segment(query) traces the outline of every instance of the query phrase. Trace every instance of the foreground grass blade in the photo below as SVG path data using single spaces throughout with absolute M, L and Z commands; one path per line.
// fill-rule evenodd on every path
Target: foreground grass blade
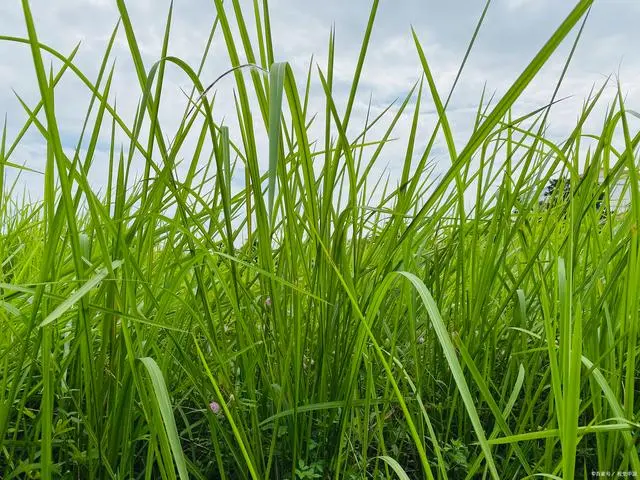
M 164 426 L 171 448 L 178 472 L 181 480 L 186 480 L 189 478 L 184 455 L 182 450 L 169 395 L 163 375 L 154 359 L 147 357 L 139 359 L 147 370 L 159 408 L 161 413 Z
M 409 480 L 409 477 L 404 470 L 396 460 L 388 456 L 380 456 L 379 459 L 382 460 L 391 467 L 396 474 L 399 479 L 404 480 Z
M 268 193 L 268 210 L 269 218 L 273 219 L 273 205 L 275 192 L 278 161 L 280 145 L 280 125 L 282 110 L 282 99 L 284 84 L 284 78 L 287 66 L 285 63 L 276 63 L 271 66 L 270 75 L 269 117 L 269 167 L 268 176 L 269 180 Z
M 59 319 L 62 315 L 76 304 L 87 294 L 108 276 L 110 272 L 105 267 L 95 274 L 91 279 L 86 282 L 52 311 L 39 325 L 39 327 L 43 327 Z M 122 262 L 120 260 L 111 263 L 111 272 L 121 266 Z
M 474 401 L 466 381 L 460 364 L 456 354 L 454 346 L 448 333 L 437 306 L 433 298 L 422 281 L 412 273 L 406 272 L 397 272 L 397 274 L 406 277 L 412 284 L 418 293 L 428 313 L 437 337 L 444 352 L 446 358 L 471 421 L 486 459 L 487 464 L 493 478 L 496 479 L 500 478 L 494 462 L 490 447 L 485 435 L 484 431 L 475 406 Z

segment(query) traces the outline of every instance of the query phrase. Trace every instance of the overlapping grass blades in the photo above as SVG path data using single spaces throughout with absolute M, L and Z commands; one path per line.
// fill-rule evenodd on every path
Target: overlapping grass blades
M 416 61 L 425 72 L 399 104 L 361 113 L 356 105 L 380 3 L 373 1 L 346 101 L 334 95 L 335 31 L 330 32 L 327 64 L 310 66 L 302 83 L 288 62 L 276 63 L 268 1 L 253 0 L 251 17 L 238 0 L 213 2 L 217 13 L 198 68 L 170 54 L 173 5 L 169 8 L 159 57 L 146 66 L 125 1 L 116 1 L 121 19 L 107 45 L 96 80 L 89 79 L 74 63 L 77 47 L 67 55 L 39 43 L 28 0 L 22 2 L 29 38 L 0 37 L 20 51 L 29 46 L 41 98 L 34 107 L 21 100 L 28 119 L 14 140 L 3 130 L 0 151 L 0 322 L 4 335 L 0 340 L 0 469 L 7 479 L 25 474 L 45 478 L 462 478 L 585 477 L 596 471 L 640 470 L 636 444 L 638 401 L 636 393 L 639 188 L 636 157 L 640 138 L 619 90 L 599 132 L 586 132 L 584 125 L 604 95 L 604 85 L 592 93 L 567 141 L 555 142 L 543 135 L 575 43 L 549 103 L 530 113 L 516 114 L 517 99 L 588 12 L 592 2 L 581 0 L 496 104 L 480 98 L 473 132 L 462 149 L 454 144 L 456 125 L 446 116 L 453 89 L 444 97 L 415 30 Z M 16 198 L 4 175 L 21 168 L 14 155 L 27 130 L 36 127 L 48 149 L 42 202 L 31 205 Z M 69 73 L 80 79 L 92 96 L 76 145 L 63 144 L 57 127 L 56 87 Z M 112 98 L 114 41 L 124 37 L 137 76 L 139 103 L 133 123 L 124 120 Z M 223 117 L 214 87 L 201 76 L 212 42 L 225 42 L 234 81 L 235 118 Z M 192 88 L 175 132 L 162 123 L 168 68 L 180 72 Z M 400 124 L 409 121 L 400 179 L 390 180 L 381 168 Z M 562 175 L 570 179 L 569 196 L 538 203 L 549 180 Z M 435 142 L 443 142 L 450 161 L 441 177 L 431 176 Z M 104 189 L 88 181 L 99 153 L 109 159 Z M 433 100 L 438 120 L 425 133 L 418 121 L 423 108 Z M 616 208 L 616 184 L 631 198 L 631 209 Z M 58 70 L 45 71 L 42 54 L 54 57 Z M 321 95 L 324 112 L 312 111 L 311 95 Z M 469 56 L 489 1 L 464 57 Z M 135 163 L 142 162 L 141 179 L 134 180 Z M 97 151 L 106 137 L 109 151 Z M 311 88 L 316 72 L 321 88 Z

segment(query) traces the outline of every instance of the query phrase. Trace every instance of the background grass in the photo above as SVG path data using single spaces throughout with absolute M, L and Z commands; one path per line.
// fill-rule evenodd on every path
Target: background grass
M 625 107 L 621 92 L 607 111 L 600 132 L 583 132 L 583 125 L 603 95 L 604 84 L 586 100 L 573 132 L 561 143 L 544 136 L 551 105 L 515 119 L 511 107 L 559 45 L 574 31 L 574 48 L 591 1 L 580 1 L 503 97 L 494 103 L 479 99 L 474 132 L 466 144 L 455 146 L 445 98 L 439 93 L 417 32 L 413 38 L 424 75 L 400 104 L 359 126 L 350 121 L 378 7 L 374 0 L 346 105 L 337 105 L 333 96 L 334 37 L 329 38 L 329 64 L 312 68 L 302 83 L 286 63 L 275 63 L 267 2 L 254 1 L 255 26 L 246 24 L 238 1 L 219 1 L 210 37 L 226 44 L 235 83 L 236 118 L 226 127 L 215 120 L 216 104 L 199 75 L 199 68 L 167 55 L 172 12 L 168 12 L 162 58 L 149 68 L 143 62 L 124 0 L 117 1 L 121 17 L 103 57 L 98 78 L 90 81 L 73 63 L 74 52 L 67 56 L 39 43 L 28 0 L 22 0 L 28 38 L 0 37 L 18 47 L 30 46 L 42 100 L 35 107 L 22 102 L 29 119 L 14 141 L 3 134 L 0 149 L 0 395 L 0 468 L 4 478 L 222 478 L 523 478 L 541 475 L 567 479 L 591 477 L 593 471 L 640 472 L 637 445 L 638 252 L 639 188 L 636 160 L 640 135 L 628 125 L 635 113 Z M 8 169 L 20 168 L 10 156 L 28 128 L 40 131 L 48 146 L 43 201 L 26 203 L 4 181 Z M 63 75 L 76 75 L 93 94 L 80 140 L 72 151 L 62 143 L 55 114 L 55 86 Z M 140 102 L 134 123 L 124 122 L 111 98 L 111 47 L 118 31 L 124 31 L 139 80 Z M 181 70 L 193 85 L 178 131 L 164 131 L 159 117 L 167 68 Z M 399 117 L 410 109 L 413 121 L 399 182 L 373 177 Z M 108 174 L 100 191 L 89 182 L 97 143 L 106 130 L 111 138 Z M 435 105 L 440 120 L 434 131 L 420 131 L 417 118 L 426 96 Z M 437 138 L 445 140 L 451 167 L 435 179 L 431 153 Z M 311 77 L 318 75 L 326 103 L 324 112 L 308 112 Z M 44 68 L 43 50 L 60 61 L 58 70 Z M 144 176 L 134 180 L 131 165 L 144 158 Z M 372 130 L 385 117 L 390 126 L 375 139 Z M 549 180 L 560 175 L 563 187 L 544 192 Z M 260 149 L 256 132 L 268 132 L 268 150 Z M 318 124 L 325 131 L 322 139 L 309 137 Z M 430 138 L 425 151 L 417 152 L 419 138 Z M 269 158 L 267 171 L 260 170 L 258 158 Z M 238 132 L 241 142 L 231 142 L 230 128 Z M 244 187 L 234 186 L 240 172 L 244 172 Z

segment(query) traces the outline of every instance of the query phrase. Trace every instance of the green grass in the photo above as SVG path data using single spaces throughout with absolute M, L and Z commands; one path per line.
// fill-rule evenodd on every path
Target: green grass
M 574 130 L 560 143 L 544 136 L 562 77 L 546 107 L 517 118 L 512 112 L 519 97 L 562 42 L 573 41 L 567 68 L 592 1 L 580 1 L 501 99 L 492 104 L 480 98 L 473 133 L 465 144 L 455 145 L 454 124 L 446 118 L 451 93 L 440 93 L 418 34 L 413 32 L 417 61 L 425 72 L 404 100 L 358 125 L 353 114 L 378 8 L 373 1 L 350 91 L 344 105 L 334 100 L 334 37 L 331 33 L 327 65 L 313 66 L 301 81 L 287 63 L 276 63 L 267 0 L 253 2 L 255 25 L 246 24 L 239 1 L 215 1 L 217 16 L 199 66 L 168 55 L 172 9 L 168 13 L 161 58 L 152 66 L 144 65 L 124 0 L 117 1 L 121 17 L 103 57 L 98 77 L 92 81 L 73 64 L 77 49 L 66 55 L 40 43 L 27 0 L 22 1 L 28 38 L 0 37 L 19 49 L 30 48 L 41 99 L 35 106 L 22 102 L 28 120 L 14 140 L 2 133 L 0 147 L 0 466 L 1 478 L 209 479 L 558 478 L 591 478 L 592 471 L 639 472 L 637 379 L 640 187 L 636 162 L 639 138 L 619 87 L 597 133 L 583 129 L 606 90 L 604 84 L 587 99 Z M 41 202 L 21 201 L 5 178 L 21 168 L 12 155 L 29 129 L 39 132 L 48 147 Z M 56 85 L 65 75 L 79 77 L 92 96 L 74 154 L 61 141 L 56 115 Z M 140 102 L 133 123 L 123 120 L 112 97 L 112 46 L 117 35 L 125 36 L 138 77 Z M 212 41 L 226 44 L 235 90 L 235 117 L 220 125 L 216 95 L 202 96 L 208 86 L 201 74 Z M 166 69 L 180 71 L 193 87 L 177 130 L 168 131 L 160 122 Z M 377 177 L 402 114 L 412 119 L 398 184 Z M 89 182 L 100 137 L 110 139 L 107 179 L 99 191 Z M 541 205 L 537 202 L 550 178 L 570 178 L 570 194 Z M 422 106 L 433 101 L 440 121 L 435 129 L 424 132 L 417 123 Z M 439 139 L 445 142 L 450 167 L 436 179 L 432 149 Z M 615 185 L 622 185 L 632 208 L 616 206 Z M 324 98 L 324 111 L 310 111 L 311 93 Z M 138 158 L 144 160 L 143 176 L 134 181 L 132 171 Z M 54 55 L 58 69 L 46 70 L 42 55 Z M 268 135 L 268 150 L 259 149 L 259 135 Z M 320 90 L 312 92 L 311 79 L 320 80 Z

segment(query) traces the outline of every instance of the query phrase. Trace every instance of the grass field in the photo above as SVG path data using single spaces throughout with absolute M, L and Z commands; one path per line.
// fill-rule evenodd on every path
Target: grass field
M 596 85 L 568 138 L 556 143 L 545 135 L 551 105 L 517 118 L 511 108 L 561 43 L 574 42 L 592 1 L 581 0 L 501 99 L 479 99 L 474 131 L 465 144 L 454 143 L 453 125 L 447 119 L 448 93 L 439 92 L 417 34 L 415 51 L 425 73 L 406 99 L 361 125 L 351 119 L 378 5 L 374 0 L 347 103 L 336 105 L 333 93 L 334 41 L 329 39 L 329 61 L 300 79 L 286 63 L 275 63 L 267 2 L 254 1 L 256 24 L 243 23 L 236 1 L 215 0 L 218 14 L 210 38 L 227 46 L 237 115 L 224 126 L 216 120 L 217 101 L 196 67 L 166 54 L 170 35 L 167 26 L 162 57 L 155 65 L 144 65 L 124 0 L 117 2 L 122 17 L 104 54 L 98 79 L 88 79 L 70 57 L 39 43 L 28 0 L 22 0 L 28 38 L 0 37 L 18 48 L 30 48 L 42 99 L 36 105 L 23 104 L 29 119 L 16 139 L 0 136 L 0 469 L 2 478 L 200 479 L 591 478 L 599 471 L 630 476 L 640 471 L 638 448 L 638 330 L 640 274 L 638 148 L 640 132 L 631 129 L 638 114 L 626 108 L 620 89 L 595 132 L 583 129 L 606 89 Z M 48 147 L 41 202 L 21 201 L 7 175 L 20 169 L 11 156 L 27 130 L 40 132 Z M 56 117 L 54 88 L 64 75 L 78 77 L 93 96 L 76 150 L 63 143 Z M 125 36 L 137 71 L 140 102 L 134 122 L 125 122 L 111 96 L 111 48 L 116 34 Z M 193 86 L 176 131 L 165 131 L 158 117 L 167 69 L 181 71 Z M 399 116 L 409 113 L 413 122 L 398 180 L 376 177 Z M 100 190 L 89 181 L 97 143 L 105 131 L 111 139 L 108 173 Z M 418 129 L 418 116 L 427 103 L 435 105 L 440 121 L 433 131 Z M 443 140 L 449 156 L 444 174 L 433 176 L 432 148 Z M 320 113 L 308 109 L 310 78 L 319 78 L 325 105 Z M 566 186 L 540 201 L 551 179 L 567 178 Z M 143 158 L 145 172 L 134 180 L 131 165 Z M 256 132 L 267 132 L 268 148 L 260 148 Z M 43 60 L 44 53 L 58 58 L 51 71 Z M 372 132 L 384 120 L 388 126 L 380 136 Z

